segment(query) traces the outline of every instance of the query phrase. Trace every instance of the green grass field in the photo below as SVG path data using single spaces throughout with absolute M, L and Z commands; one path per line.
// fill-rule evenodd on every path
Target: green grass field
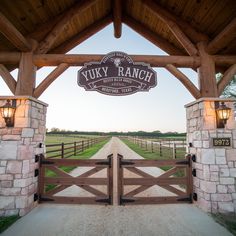
M 90 135 L 92 136 L 87 135 L 81 136 L 83 135 L 59 135 L 49 134 L 47 135 L 46 136 L 46 142 L 45 140 L 46 145 L 49 144 L 63 143 L 61 142 L 68 143 L 78 141 L 94 138 L 100 137 L 98 136 L 94 136 Z
M 0 217 L 0 233 L 1 233 L 5 230 L 16 221 L 20 218 L 18 215 L 12 215 L 14 216 Z

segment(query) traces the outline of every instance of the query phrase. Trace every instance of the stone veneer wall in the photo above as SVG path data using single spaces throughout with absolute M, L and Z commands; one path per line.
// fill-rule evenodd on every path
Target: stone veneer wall
M 13 128 L 7 128 L 3 119 L 0 113 L 0 216 L 14 215 L 15 214 L 24 215 L 32 209 L 37 204 L 34 200 L 34 195 L 37 191 L 38 177 L 35 177 L 35 171 L 38 167 L 38 163 L 35 162 L 35 155 L 37 154 L 44 153 L 44 147 L 39 144 L 44 142 L 46 129 L 45 130 L 46 118 L 46 109 L 47 105 L 31 97 L 0 97 L 0 106 L 4 105 L 7 99 L 17 99 L 17 106 L 15 114 L 15 124 Z
M 196 154 L 197 161 L 192 165 L 196 170 L 196 177 L 193 177 L 194 185 L 194 192 L 197 193 L 198 199 L 196 203 L 199 207 L 208 212 L 217 213 L 217 212 L 234 214 L 236 211 L 236 124 L 233 111 L 231 112 L 231 116 L 227 123 L 226 127 L 223 129 L 217 129 L 216 124 L 216 117 L 214 99 L 198 99 L 196 102 L 186 105 L 187 113 L 187 142 L 192 144 L 188 151 L 192 154 Z M 227 137 L 231 138 L 232 147 L 213 147 L 212 140 L 215 137 L 219 138 L 223 137 Z M 219 100 L 224 101 L 227 106 L 234 109 L 233 100 Z

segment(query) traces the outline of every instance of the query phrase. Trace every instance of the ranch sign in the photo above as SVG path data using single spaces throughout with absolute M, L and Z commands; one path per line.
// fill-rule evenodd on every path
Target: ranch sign
M 140 62 L 133 62 L 132 58 L 128 55 L 122 52 L 111 52 L 102 58 L 101 62 L 96 62 L 86 63 L 78 72 L 78 85 L 85 88 L 85 90 L 91 91 L 95 91 L 99 92 L 103 94 L 117 96 L 128 95 L 133 94 L 140 91 L 148 91 L 152 88 L 156 86 L 157 82 L 156 76 L 156 72 L 147 64 Z

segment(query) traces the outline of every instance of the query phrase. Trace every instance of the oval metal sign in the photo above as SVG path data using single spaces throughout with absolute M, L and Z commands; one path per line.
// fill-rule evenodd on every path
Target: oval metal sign
M 121 96 L 133 94 L 140 91 L 148 91 L 157 85 L 156 72 L 147 64 L 140 62 L 134 62 L 130 56 L 125 53 L 121 52 L 112 52 L 103 57 L 102 62 L 96 62 L 86 63 L 78 72 L 78 85 L 85 88 L 85 90 L 91 91 L 95 91 L 99 92 L 103 94 L 115 96 Z

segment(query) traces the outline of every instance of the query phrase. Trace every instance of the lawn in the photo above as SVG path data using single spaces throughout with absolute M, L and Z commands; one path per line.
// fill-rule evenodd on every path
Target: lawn
M 18 215 L 12 215 L 14 216 L 0 217 L 0 233 L 1 233 L 5 230 L 16 221 L 20 218 Z

